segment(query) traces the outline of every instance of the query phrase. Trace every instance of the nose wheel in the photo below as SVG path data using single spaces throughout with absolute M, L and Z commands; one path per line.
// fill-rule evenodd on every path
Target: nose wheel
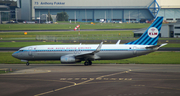
M 27 61 L 26 66 L 29 66 L 29 62 L 28 63 Z
M 84 62 L 84 64 L 85 66 L 92 65 L 92 64 L 91 60 L 88 60 Z

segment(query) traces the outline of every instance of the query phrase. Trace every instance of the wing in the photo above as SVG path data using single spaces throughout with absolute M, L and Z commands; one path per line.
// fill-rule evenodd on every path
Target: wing
M 100 58 L 101 57 L 99 57 L 96 55 L 95 54 L 99 52 L 101 49 L 103 42 L 101 42 L 95 51 L 91 52 L 88 52 L 80 54 L 75 55 L 75 58 L 87 58 L 85 59 L 89 58 L 87 59 L 92 59 L 92 60 Z
M 103 42 L 101 42 L 98 47 L 97 47 L 95 51 L 89 52 L 84 52 L 80 54 L 70 54 L 65 56 L 72 56 L 78 59 L 88 59 L 92 60 L 100 58 L 99 56 L 95 55 L 96 53 L 100 52 Z

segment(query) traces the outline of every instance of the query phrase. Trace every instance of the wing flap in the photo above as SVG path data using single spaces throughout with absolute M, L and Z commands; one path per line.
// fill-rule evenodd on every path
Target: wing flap
M 101 42 L 95 51 L 91 52 L 90 52 L 79 54 L 74 57 L 79 58 L 85 58 L 92 59 L 96 59 L 101 58 L 99 56 L 95 55 L 96 53 L 100 52 L 103 42 Z

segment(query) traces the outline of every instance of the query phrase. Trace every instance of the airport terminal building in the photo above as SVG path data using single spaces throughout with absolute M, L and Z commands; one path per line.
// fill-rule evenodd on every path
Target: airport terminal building
M 74 21 L 85 22 L 99 22 L 101 18 L 102 19 L 106 20 L 106 22 L 118 21 L 127 22 L 138 22 L 148 20 L 152 20 L 158 16 L 164 16 L 164 19 L 173 21 L 174 20 L 180 20 L 180 1 L 178 0 L 17 0 L 18 10 L 18 14 L 22 14 L 18 17 L 18 19 L 31 21 L 32 20 L 36 20 L 44 15 L 48 14 L 49 11 L 52 16 L 55 20 L 57 13 L 64 12 L 66 12 L 69 16 L 68 20 Z

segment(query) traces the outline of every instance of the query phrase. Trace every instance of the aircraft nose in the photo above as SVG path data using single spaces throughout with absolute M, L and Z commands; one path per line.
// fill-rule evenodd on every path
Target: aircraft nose
M 12 56 L 16 58 L 18 57 L 18 54 L 17 53 L 13 53 Z

